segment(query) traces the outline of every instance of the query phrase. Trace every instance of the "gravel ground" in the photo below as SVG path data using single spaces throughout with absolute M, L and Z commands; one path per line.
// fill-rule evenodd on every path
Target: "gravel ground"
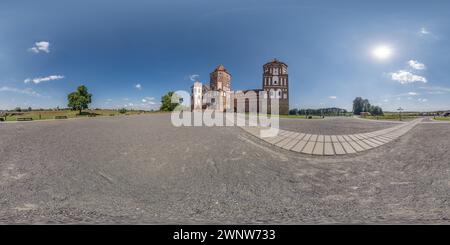
M 272 148 L 238 128 L 172 128 L 167 114 L 113 118 L 103 118 L 25 123 L 0 124 L 0 223 L 76 223 L 105 224 L 118 223 L 185 224 L 274 223 L 295 224 L 318 223 L 450 223 L 450 124 L 421 124 L 402 137 L 384 146 L 357 155 L 337 157 L 314 157 Z
M 335 118 L 315 119 L 288 119 L 284 118 L 280 119 L 280 128 L 286 130 L 312 134 L 335 135 L 351 134 L 362 133 L 370 132 L 387 128 L 398 125 L 398 122 L 392 122 L 369 120 L 358 119 L 350 118 L 339 118 Z

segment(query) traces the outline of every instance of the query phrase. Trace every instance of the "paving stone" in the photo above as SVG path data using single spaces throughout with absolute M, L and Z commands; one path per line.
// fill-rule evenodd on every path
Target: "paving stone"
M 314 149 L 315 143 L 317 142 L 313 141 L 308 141 L 308 142 L 305 146 L 301 152 L 307 154 L 312 154 Z
M 314 148 L 313 153 L 315 155 L 323 155 L 324 151 L 324 144 L 323 142 L 317 141 Z
M 373 138 L 369 139 L 369 140 L 379 145 L 380 146 L 385 144 L 386 143 L 379 140 L 376 139 L 376 138 Z
M 341 142 L 342 147 L 343 147 L 348 154 L 356 153 L 356 151 L 351 147 L 349 143 L 345 142 Z
M 366 133 L 366 135 L 370 138 L 375 137 L 377 136 L 371 133 Z
M 307 143 L 307 141 L 300 140 L 293 148 L 291 148 L 292 151 L 301 152 Z
M 287 150 L 291 150 L 299 141 L 298 139 L 292 139 L 292 140 L 282 147 L 283 148 Z
M 335 154 L 332 143 L 326 142 L 324 144 L 324 155 L 335 155 Z
M 259 137 L 262 127 L 242 127 L 245 131 L 262 139 L 267 142 L 291 151 L 299 152 L 307 154 L 322 155 L 339 155 L 350 154 L 371 149 L 378 146 L 386 144 L 407 133 L 423 120 L 422 119 L 419 119 L 409 122 L 389 128 L 368 133 L 347 135 L 314 135 L 284 130 L 280 130 L 278 135 L 274 137 L 264 138 Z
M 310 140 L 308 139 L 310 139 L 312 135 L 310 134 L 306 134 L 304 138 L 301 140 L 308 141 Z
M 367 138 L 365 137 L 364 137 L 360 134 L 356 134 L 353 136 L 360 140 Z
M 348 135 L 343 135 L 344 139 L 348 142 L 353 141 Z
M 380 136 L 375 136 L 377 137 L 371 138 L 374 139 L 384 144 L 388 142 L 387 141 L 383 139 L 382 140 Z
M 348 137 L 349 137 L 354 141 L 356 141 L 361 140 L 354 135 L 348 135 Z
M 376 138 L 382 139 L 388 142 L 385 143 L 391 142 L 390 141 L 393 139 L 384 136 L 379 136 Z
M 363 148 L 365 149 L 363 150 L 368 150 L 372 148 L 374 148 L 369 145 L 365 143 L 361 140 L 360 140 L 356 142 L 358 143 L 357 144 L 361 146 Z
M 346 154 L 345 150 L 344 149 L 340 143 L 338 142 L 333 142 L 333 146 L 336 154 L 338 155 L 342 155 Z
M 293 139 L 291 138 L 286 137 L 286 138 L 275 144 L 277 146 L 282 147 L 288 143 Z
M 288 136 L 288 138 L 296 138 L 301 134 L 299 133 L 295 133 L 293 134 Z
M 306 135 L 307 134 L 302 133 L 300 134 L 295 138 L 298 140 L 302 140 Z
M 349 141 L 351 142 L 348 142 L 352 147 L 354 149 L 358 152 L 364 151 L 364 147 L 363 149 L 360 145 L 353 141 Z
M 318 142 L 324 142 L 325 138 L 324 140 L 324 135 L 319 135 L 317 139 Z
M 334 142 L 339 142 L 337 136 L 335 135 L 331 135 L 331 141 Z
M 373 147 L 376 147 L 380 145 L 374 143 L 373 142 L 368 140 L 364 140 L 364 144 L 365 143 Z
M 346 142 L 346 141 L 343 137 L 342 135 L 338 135 L 337 138 L 339 142 Z
M 266 141 L 271 144 L 275 144 L 286 138 L 285 136 L 276 136 L 278 137 L 269 138 L 265 138 Z
M 280 136 L 287 136 L 289 134 L 294 133 L 290 131 L 280 130 L 279 133 Z
M 288 136 L 288 137 L 292 138 L 296 138 L 297 137 L 301 134 L 297 132 L 293 132 L 295 133 Z

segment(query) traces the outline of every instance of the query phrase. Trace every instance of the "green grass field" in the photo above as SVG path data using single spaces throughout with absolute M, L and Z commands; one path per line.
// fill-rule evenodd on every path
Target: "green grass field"
M 147 112 L 130 110 L 123 114 L 121 114 L 118 110 L 102 109 L 98 110 L 83 110 L 82 115 L 78 115 L 79 111 L 66 110 L 52 111 L 54 110 L 34 111 L 26 111 L 18 113 L 19 112 L 15 112 L 16 115 L 6 117 L 6 121 L 17 121 L 18 118 L 31 118 L 34 120 L 44 120 L 53 119 L 57 116 L 65 116 L 68 118 L 72 118 L 89 117 L 89 115 L 98 117 L 105 116 L 114 116 L 135 115 L 145 113 L 151 113 Z
M 362 119 L 377 120 L 384 120 L 399 121 L 400 119 L 399 113 L 385 113 L 384 115 L 380 116 L 367 116 Z M 416 113 L 402 113 L 401 117 L 403 121 L 404 120 L 411 120 L 421 117 Z
M 304 115 L 280 115 L 280 118 L 286 118 L 301 119 L 308 119 L 308 117 Z M 313 117 L 309 119 L 324 119 L 320 116 L 310 116 Z
M 257 114 L 260 115 L 266 115 L 268 117 L 272 117 L 286 118 L 303 119 L 309 119 L 304 116 L 306 115 L 279 115 L 263 114 Z M 312 118 L 310 119 L 322 119 L 322 117 L 320 116 L 311 116 Z M 247 115 L 256 115 L 256 113 L 244 113 Z
M 434 120 L 443 121 L 450 121 L 450 117 L 435 117 Z

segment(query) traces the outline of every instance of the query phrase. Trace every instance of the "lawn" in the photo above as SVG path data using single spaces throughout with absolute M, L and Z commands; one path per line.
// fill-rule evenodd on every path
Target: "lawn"
M 280 115 L 280 118 L 286 118 L 301 119 L 308 119 L 309 116 L 301 115 Z M 311 115 L 310 117 L 312 117 L 309 119 L 324 119 L 320 116 L 315 116 Z
M 395 121 L 399 121 L 400 119 L 399 113 L 385 113 L 384 115 L 380 116 L 370 116 L 362 117 L 363 119 L 378 120 L 386 120 Z M 404 120 L 411 120 L 420 117 L 417 113 L 402 113 L 401 117 L 403 121 Z
M 274 117 L 285 118 L 302 119 L 309 119 L 304 115 L 284 115 L 268 114 L 264 114 L 258 113 L 260 114 L 252 113 L 244 113 L 248 116 L 249 115 L 258 115 L 262 116 L 264 115 L 268 117 Z M 311 116 L 310 120 L 311 119 L 322 119 L 322 117 L 320 116 Z
M 450 121 L 450 117 L 435 117 L 434 120 L 445 121 Z
M 31 118 L 34 120 L 44 120 L 53 119 L 57 116 L 65 116 L 68 118 L 74 118 L 94 116 L 112 116 L 129 115 L 133 115 L 145 113 L 149 113 L 150 112 L 136 111 L 132 110 L 125 112 L 127 113 L 121 114 L 118 110 L 104 109 L 99 109 L 95 110 L 84 110 L 80 116 L 78 111 L 66 110 L 44 110 L 42 111 L 38 110 L 32 111 L 14 112 L 15 115 L 11 115 L 6 117 L 6 121 L 15 121 L 19 118 Z

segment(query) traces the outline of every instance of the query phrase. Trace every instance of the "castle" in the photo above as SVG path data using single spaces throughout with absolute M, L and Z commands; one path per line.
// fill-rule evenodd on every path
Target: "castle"
M 191 110 L 202 110 L 208 108 L 212 108 L 221 111 L 232 111 L 236 112 L 237 108 L 237 99 L 231 95 L 236 92 L 245 94 L 249 92 L 255 92 L 257 101 L 256 102 L 258 112 L 260 111 L 259 106 L 259 99 L 262 95 L 266 99 L 278 99 L 279 105 L 279 114 L 288 114 L 289 110 L 289 84 L 288 73 L 286 64 L 274 58 L 273 60 L 263 65 L 262 85 L 262 89 L 252 89 L 240 91 L 231 91 L 231 82 L 232 76 L 223 65 L 219 65 L 210 75 L 210 82 L 209 86 L 196 81 L 191 88 Z M 246 101 L 245 112 L 249 112 L 249 101 Z

